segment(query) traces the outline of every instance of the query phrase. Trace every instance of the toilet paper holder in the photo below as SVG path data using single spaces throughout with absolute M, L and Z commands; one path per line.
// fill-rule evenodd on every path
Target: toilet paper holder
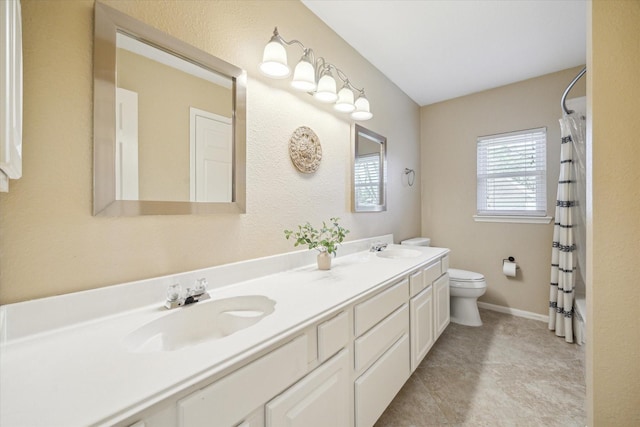
M 504 266 L 504 263 L 508 261 L 509 262 L 515 262 L 515 258 L 513 256 L 509 256 L 509 257 L 502 260 Z M 519 270 L 520 268 L 518 264 L 516 264 L 516 270 Z

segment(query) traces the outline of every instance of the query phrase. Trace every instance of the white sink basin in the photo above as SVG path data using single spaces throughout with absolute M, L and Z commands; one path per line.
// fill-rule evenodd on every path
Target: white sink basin
M 173 309 L 164 316 L 141 326 L 127 335 L 124 339 L 124 343 L 127 349 L 132 352 L 155 352 L 172 351 L 195 345 L 206 341 L 221 339 L 232 334 L 255 324 L 265 317 L 274 312 L 275 302 L 267 297 L 258 295 L 249 295 L 216 300 L 209 300 L 188 306 Z
M 420 251 L 412 249 L 388 249 L 390 250 L 385 250 L 375 253 L 379 257 L 393 259 L 401 259 L 414 258 L 422 254 Z

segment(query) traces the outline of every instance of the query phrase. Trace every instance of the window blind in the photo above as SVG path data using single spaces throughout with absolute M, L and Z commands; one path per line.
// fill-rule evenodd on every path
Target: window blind
M 546 215 L 546 128 L 539 128 L 522 131 L 479 137 L 477 141 L 477 215 L 508 215 L 541 216 Z
M 354 175 L 356 204 L 360 206 L 374 206 L 380 204 L 380 154 L 372 154 L 370 155 L 358 156 L 355 160 Z

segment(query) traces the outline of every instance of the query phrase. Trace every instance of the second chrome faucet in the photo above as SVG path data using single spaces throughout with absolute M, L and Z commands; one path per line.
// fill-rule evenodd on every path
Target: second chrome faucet
M 208 284 L 207 278 L 202 278 L 197 280 L 195 285 L 193 288 L 187 287 L 183 293 L 181 285 L 177 283 L 169 287 L 167 293 L 167 297 L 165 302 L 165 306 L 167 309 L 171 309 L 195 303 L 209 299 L 210 297 L 206 291 Z
M 387 248 L 388 244 L 386 243 L 378 242 L 376 242 L 372 244 L 370 248 L 370 252 L 379 252 Z

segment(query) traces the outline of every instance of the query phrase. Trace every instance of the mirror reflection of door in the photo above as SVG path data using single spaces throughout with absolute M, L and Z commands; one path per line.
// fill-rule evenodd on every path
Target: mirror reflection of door
M 232 140 L 232 123 L 231 119 L 191 107 L 190 111 L 191 159 L 190 200 L 197 202 L 232 202 L 232 177 L 233 153 Z
M 233 80 L 190 61 L 122 33 L 117 33 L 116 87 L 138 93 L 137 129 L 138 135 L 138 195 L 121 196 L 118 200 L 167 201 L 176 202 L 232 202 L 233 194 L 233 131 Z M 192 173 L 190 138 L 190 107 L 199 108 L 204 113 L 198 118 L 201 138 L 199 173 L 202 177 L 197 184 L 190 180 L 196 177 Z M 223 143 L 219 138 L 224 133 L 229 140 Z M 206 118 L 215 117 L 214 122 L 207 124 Z M 194 194 L 193 186 L 198 187 L 198 194 Z M 228 188 L 221 188 L 223 182 L 227 183 Z M 220 122 L 224 123 L 224 131 L 220 129 Z
M 132 91 L 120 88 L 116 88 L 116 147 L 115 162 L 116 174 L 116 200 L 138 200 L 139 189 L 138 180 L 138 94 Z

